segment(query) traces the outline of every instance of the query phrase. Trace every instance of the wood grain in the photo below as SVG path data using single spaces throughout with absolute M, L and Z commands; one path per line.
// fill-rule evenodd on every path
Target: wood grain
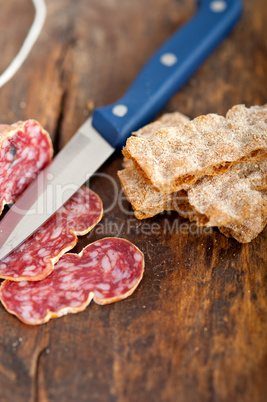
M 101 223 L 89 234 L 80 240 L 74 251 L 79 251 L 88 243 L 106 236 L 117 236 L 129 239 L 143 250 L 147 262 L 143 280 L 133 295 L 124 301 L 107 306 L 90 305 L 83 313 L 66 316 L 35 328 L 27 327 L 0 307 L 0 401 L 111 401 L 230 402 L 264 402 L 267 397 L 267 303 L 266 299 L 267 285 L 267 232 L 266 228 L 251 244 L 243 245 L 225 237 L 216 229 L 203 230 L 170 212 L 145 221 L 137 221 L 122 194 L 116 174 L 121 167 L 122 156 L 117 151 L 90 182 L 91 187 L 103 198 L 105 213 Z M 94 107 L 113 102 L 122 95 L 147 59 L 169 35 L 193 15 L 196 1 L 154 0 L 89 0 L 72 1 L 68 0 L 47 1 L 47 17 L 43 31 L 29 56 L 15 77 L 0 90 L 0 121 L 8 124 L 20 119 L 35 118 L 50 131 L 56 150 L 60 149 L 89 115 Z M 246 1 L 242 19 L 233 32 L 208 59 L 187 84 L 172 98 L 163 111 L 179 110 L 191 117 L 210 112 L 224 113 L 235 104 L 244 102 L 247 106 L 266 103 L 266 34 L 267 12 L 264 0 Z M 33 16 L 32 3 L 27 0 L 17 13 L 17 2 L 0 0 L 1 12 L 1 31 L 10 29 L 10 20 L 14 25 L 7 54 L 5 50 L 0 65 L 2 71 L 20 45 L 26 24 L 31 23 Z M 0 45 L 5 43 L 1 36 Z

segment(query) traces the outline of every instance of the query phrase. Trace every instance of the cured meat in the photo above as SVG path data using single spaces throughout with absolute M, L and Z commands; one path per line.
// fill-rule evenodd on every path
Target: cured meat
M 51 273 L 56 263 L 62 254 L 74 247 L 77 242 L 77 235 L 85 235 L 99 222 L 102 217 L 103 211 L 101 199 L 92 191 L 86 187 L 82 187 L 40 228 L 27 240 L 4 259 L 0 263 L 0 278 L 9 279 L 13 281 L 20 281 L 24 280 L 33 281 L 41 280 Z
M 144 257 L 140 250 L 127 240 L 116 238 L 104 238 L 87 246 L 80 254 L 65 254 L 56 264 L 52 273 L 42 281 L 34 282 L 20 282 L 4 281 L 0 289 L 0 297 L 3 304 L 8 311 L 16 316 L 26 324 L 35 325 L 45 323 L 51 318 L 59 317 L 69 313 L 77 313 L 84 310 L 88 306 L 92 299 L 98 304 L 102 305 L 114 302 L 125 298 L 132 294 L 142 278 L 144 267 Z
M 51 160 L 53 151 L 51 140 L 48 133 L 41 127 L 39 123 L 33 120 L 29 120 L 22 122 L 18 122 L 12 125 L 0 125 L 0 214 L 5 204 L 13 203 L 18 197 L 33 180 L 36 176 Z

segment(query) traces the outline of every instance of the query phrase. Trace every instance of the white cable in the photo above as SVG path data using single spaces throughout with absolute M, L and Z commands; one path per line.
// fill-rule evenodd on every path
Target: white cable
M 25 40 L 21 48 L 15 57 L 10 64 L 6 69 L 0 76 L 0 88 L 10 80 L 14 76 L 21 66 L 27 57 L 30 52 L 40 33 L 42 29 L 45 20 L 46 14 L 46 9 L 45 0 L 32 0 L 35 8 L 35 17 L 31 27 Z

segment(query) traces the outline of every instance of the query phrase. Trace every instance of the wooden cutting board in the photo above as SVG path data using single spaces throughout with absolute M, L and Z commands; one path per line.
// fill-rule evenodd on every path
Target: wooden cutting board
M 174 213 L 167 213 L 145 221 L 136 220 L 129 205 L 123 197 L 116 173 L 121 167 L 122 157 L 118 151 L 91 181 L 91 187 L 103 198 L 105 213 L 102 222 L 89 234 L 79 241 L 74 251 L 79 251 L 88 243 L 106 236 L 119 236 L 130 240 L 144 252 L 146 261 L 145 275 L 137 290 L 129 299 L 107 306 L 90 305 L 83 313 L 65 316 L 38 327 L 26 326 L 0 306 L 0 401 L 107 401 L 116 402 L 148 401 L 193 402 L 221 401 L 260 402 L 267 400 L 267 299 L 267 232 L 266 228 L 251 244 L 241 244 L 225 237 L 216 229 L 206 232 L 197 228 Z M 26 61 L 10 82 L 0 89 L 0 123 L 9 123 L 30 118 L 38 119 L 52 135 L 56 152 L 66 143 L 95 107 L 113 102 L 123 94 L 147 59 L 172 33 L 193 15 L 196 1 L 144 0 L 46 0 L 47 18 L 39 39 Z M 266 35 L 267 13 L 265 0 L 246 1 L 242 19 L 234 31 L 213 54 L 185 86 L 171 99 L 162 112 L 179 111 L 191 117 L 212 112 L 223 114 L 234 104 L 244 103 L 248 106 L 266 103 Z M 0 0 L 0 46 L 1 50 L 0 73 L 8 65 L 21 45 L 34 16 L 33 4 L 30 0 L 22 2 Z

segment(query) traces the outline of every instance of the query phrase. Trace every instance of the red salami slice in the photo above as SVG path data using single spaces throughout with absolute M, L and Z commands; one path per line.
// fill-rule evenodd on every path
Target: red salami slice
M 24 122 L 18 122 L 12 125 L 0 125 L 0 214 L 5 204 L 13 203 L 42 169 L 50 162 L 53 151 L 52 144 L 48 133 L 41 127 L 39 123 L 33 120 L 29 120 Z
M 0 261 L 0 278 L 9 279 L 13 281 L 20 281 L 25 280 L 32 281 L 36 281 L 44 278 L 52 272 L 54 265 L 58 260 L 62 254 L 74 247 L 77 242 L 77 235 L 83 235 L 87 233 L 98 223 L 102 216 L 103 212 L 101 199 L 92 191 L 86 187 L 82 187 L 40 228 L 27 240 L 2 261 Z
M 35 325 L 45 323 L 51 318 L 58 317 L 70 313 L 76 313 L 84 310 L 89 304 L 92 299 L 97 303 L 102 305 L 114 302 L 125 298 L 132 294 L 142 278 L 144 267 L 144 257 L 140 250 L 129 241 L 117 238 L 105 238 L 89 245 L 79 254 L 67 254 L 62 257 L 55 266 L 54 271 L 44 280 L 36 282 L 20 282 L 4 281 L 0 290 L 0 297 L 3 304 L 8 311 L 16 316 L 26 324 Z

